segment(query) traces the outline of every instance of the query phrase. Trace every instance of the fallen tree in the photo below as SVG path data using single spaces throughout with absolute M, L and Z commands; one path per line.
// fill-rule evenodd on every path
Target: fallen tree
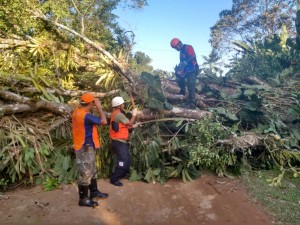
M 132 131 L 131 139 L 133 160 L 132 180 L 145 180 L 149 182 L 157 181 L 162 182 L 169 178 L 181 176 L 185 181 L 196 177 L 198 169 L 204 166 L 215 171 L 220 175 L 224 175 L 228 166 L 234 166 L 238 168 L 242 160 L 251 158 L 248 153 L 260 152 L 270 164 L 276 163 L 284 168 L 292 168 L 298 173 L 291 161 L 297 163 L 300 137 L 299 130 L 299 81 L 295 79 L 286 86 L 272 85 L 255 77 L 247 76 L 240 79 L 213 76 L 209 73 L 202 72 L 197 79 L 197 110 L 190 110 L 179 106 L 186 101 L 186 96 L 178 95 L 179 89 L 173 77 L 167 79 L 151 73 L 136 74 L 129 69 L 128 59 L 129 51 L 122 55 L 122 51 L 111 54 L 102 44 L 87 37 L 84 32 L 79 32 L 56 19 L 46 16 L 43 11 L 28 7 L 25 11 L 30 15 L 28 20 L 36 18 L 32 23 L 36 23 L 36 36 L 19 36 L 11 33 L 1 34 L 1 62 L 5 62 L 1 68 L 0 115 L 0 134 L 1 153 L 0 162 L 2 166 L 0 172 L 13 183 L 26 177 L 32 182 L 37 182 L 41 176 L 44 182 L 71 182 L 76 174 L 72 152 L 71 122 L 70 116 L 80 96 L 87 91 L 92 92 L 105 104 L 106 116 L 110 115 L 110 98 L 120 94 L 130 103 L 130 95 L 134 96 L 134 101 L 140 110 L 138 119 L 143 126 Z M 102 147 L 99 151 L 98 168 L 101 175 L 105 177 L 109 175 L 112 158 L 106 149 L 110 149 L 107 127 L 101 127 L 101 135 Z M 126 110 L 130 111 L 132 106 L 127 104 Z M 46 29 L 39 30 L 40 26 Z
M 67 104 L 59 103 L 52 102 L 43 100 L 35 100 L 7 91 L 0 91 L 0 98 L 8 102 L 15 102 L 15 104 L 4 104 L 0 105 L 0 114 L 3 115 L 20 113 L 29 112 L 35 112 L 39 110 L 45 110 L 53 113 L 58 115 L 70 117 L 73 110 L 73 107 Z M 211 114 L 210 112 L 198 110 L 192 110 L 176 107 L 174 107 L 170 110 L 159 110 L 143 109 L 138 116 L 138 120 L 144 121 L 162 118 L 167 117 L 179 117 L 189 119 L 200 119 Z M 102 98 L 112 94 L 115 94 L 119 91 L 112 91 L 114 92 L 103 94 L 105 93 L 99 93 L 93 92 L 96 97 L 101 97 Z M 80 93 L 85 93 L 82 91 L 78 91 L 74 92 L 66 92 L 69 93 L 73 93 L 72 96 L 74 96 L 74 94 L 79 97 L 81 97 L 77 95 Z M 108 111 L 106 114 L 109 115 Z

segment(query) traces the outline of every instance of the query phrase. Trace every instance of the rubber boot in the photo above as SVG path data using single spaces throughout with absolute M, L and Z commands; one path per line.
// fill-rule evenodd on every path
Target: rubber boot
M 80 185 L 78 185 L 79 193 L 79 206 L 94 207 L 98 206 L 98 203 L 89 199 L 88 196 L 88 186 Z
M 91 179 L 91 184 L 89 185 L 90 193 L 90 197 L 91 199 L 96 198 L 107 198 L 108 196 L 108 194 L 107 193 L 103 193 L 99 191 L 97 187 L 97 183 L 96 179 Z

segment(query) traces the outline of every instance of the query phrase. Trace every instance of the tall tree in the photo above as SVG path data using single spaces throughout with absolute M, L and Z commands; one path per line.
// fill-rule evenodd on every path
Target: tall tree
M 297 49 L 300 50 L 300 0 L 297 0 L 297 5 L 296 10 L 297 10 L 296 14 L 296 18 L 295 22 L 297 37 L 296 35 L 297 39 L 296 37 L 297 45 Z
M 211 29 L 211 35 L 210 42 L 213 48 L 217 49 L 219 53 L 230 49 L 232 40 L 239 40 L 245 41 L 248 39 L 262 40 L 267 37 L 277 33 L 281 31 L 282 25 L 286 26 L 290 36 L 295 36 L 295 24 L 294 26 L 296 0 L 233 0 L 233 4 L 231 10 L 223 10 L 219 15 L 219 19 L 215 25 Z
M 139 74 L 139 73 L 144 72 L 150 72 L 154 69 L 153 68 L 150 64 L 152 60 L 151 59 L 149 56 L 142 52 L 138 51 L 133 55 L 133 56 L 130 61 L 131 67 L 131 68 Z

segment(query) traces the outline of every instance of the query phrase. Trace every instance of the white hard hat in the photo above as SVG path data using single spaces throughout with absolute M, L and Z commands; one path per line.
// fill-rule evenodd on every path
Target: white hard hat
M 118 96 L 119 97 L 114 97 L 112 100 L 111 105 L 112 103 L 112 107 L 116 107 L 124 103 L 124 99 L 123 98 Z

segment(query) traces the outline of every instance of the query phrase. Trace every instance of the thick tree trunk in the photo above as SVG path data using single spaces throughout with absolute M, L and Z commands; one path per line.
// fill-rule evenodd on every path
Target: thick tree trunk
M 167 117 L 177 117 L 189 119 L 200 119 L 204 117 L 212 115 L 211 114 L 211 112 L 200 110 L 194 110 L 183 108 L 175 107 L 174 106 L 172 110 L 161 110 L 157 111 L 148 109 L 145 109 L 140 112 L 142 113 L 138 115 L 137 118 L 140 121 L 144 121 L 156 119 L 159 119 Z
M 10 104 L 0 105 L 0 115 L 11 114 L 25 112 L 33 112 L 39 110 L 46 110 L 55 114 L 66 116 L 70 116 L 72 112 L 73 108 L 67 104 L 57 103 L 42 100 L 38 101 L 35 101 L 27 97 L 24 97 L 8 91 L 0 91 L 0 98 L 5 100 L 9 102 L 16 102 L 16 104 Z M 184 108 L 174 107 L 172 110 L 158 110 L 160 111 L 155 110 L 145 109 L 140 112 L 142 113 L 138 115 L 138 119 L 141 121 L 153 120 L 154 119 L 169 117 L 177 117 L 191 119 L 200 119 L 211 114 L 210 112 L 201 110 L 192 110 Z
M 187 100 L 188 95 L 178 95 L 180 89 L 176 83 L 176 82 L 168 80 L 165 80 L 161 83 L 163 83 L 163 88 L 165 91 L 165 96 L 168 100 L 170 103 L 174 103 L 183 102 Z M 220 102 L 220 100 L 216 99 L 209 98 L 205 98 L 205 96 L 202 96 L 198 94 L 196 94 L 196 103 L 197 107 L 202 108 L 202 109 L 215 106 L 216 104 Z
M 52 89 L 46 88 L 47 93 L 58 94 L 58 95 L 67 96 L 73 96 L 71 97 L 81 96 L 82 94 L 87 92 L 88 91 L 74 90 L 63 90 Z M 99 98 L 101 98 L 109 96 L 116 95 L 120 93 L 120 90 L 116 89 L 118 90 L 112 90 L 106 93 L 96 92 L 88 92 L 91 93 L 96 97 Z M 25 88 L 18 91 L 21 93 L 36 93 L 40 92 L 35 88 L 33 87 L 28 87 L 30 88 Z
M 10 104 L 4 105 L 0 105 L 0 116 L 8 114 L 20 113 L 25 112 L 33 111 L 31 106 L 30 106 L 26 104 L 22 104 L 16 103 L 18 104 Z
M 4 99 L 11 102 L 16 102 L 18 103 L 13 105 L 9 104 L 5 105 L 0 105 L 0 115 L 10 114 L 22 112 L 31 112 L 39 110 L 46 110 L 52 112 L 52 113 L 61 115 L 68 116 L 70 115 L 72 111 L 72 107 L 68 105 L 65 104 L 46 101 L 43 100 L 35 101 L 27 97 L 24 97 L 8 91 L 0 91 L 0 98 Z
M 295 21 L 296 33 L 296 37 L 297 48 L 298 52 L 300 49 L 300 0 L 297 0 L 296 7 L 296 17 Z

